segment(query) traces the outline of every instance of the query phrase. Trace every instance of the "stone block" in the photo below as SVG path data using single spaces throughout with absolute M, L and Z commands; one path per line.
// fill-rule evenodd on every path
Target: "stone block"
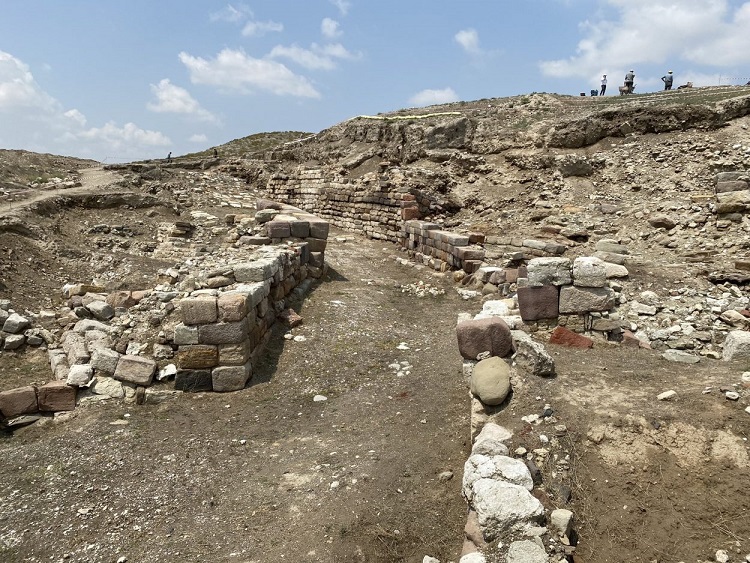
M 562 287 L 560 292 L 559 311 L 562 314 L 580 314 L 595 311 L 609 311 L 615 307 L 615 292 L 610 288 L 581 288 L 573 286 Z
M 76 399 L 76 389 L 69 386 L 63 381 L 52 381 L 38 388 L 37 393 L 38 407 L 40 412 L 49 412 L 70 411 L 75 409 Z
M 724 346 L 722 355 L 722 359 L 726 361 L 735 360 L 746 360 L 750 359 L 750 332 L 744 331 L 730 331 L 724 342 Z
M 117 351 L 103 348 L 95 351 L 92 356 L 91 361 L 91 365 L 97 375 L 113 376 L 117 367 L 121 355 Z
M 31 321 L 27 318 L 22 316 L 17 313 L 10 313 L 8 316 L 2 326 L 2 331 L 12 334 L 19 334 L 31 327 Z
M 325 221 L 321 220 L 314 221 L 312 220 L 309 222 L 310 230 L 309 236 L 314 238 L 321 239 L 327 239 L 329 235 L 329 223 Z
M 270 257 L 262 257 L 251 262 L 236 264 L 233 266 L 236 282 L 261 282 L 272 279 L 279 268 L 280 263 L 276 258 Z
M 562 326 L 558 326 L 552 333 L 550 337 L 550 343 L 569 347 L 585 349 L 592 348 L 594 343 L 593 340 L 587 337 L 576 333 Z
M 90 361 L 90 355 L 86 345 L 85 335 L 69 331 L 64 333 L 61 342 L 61 346 L 67 355 L 68 365 L 85 364 Z
M 176 354 L 175 361 L 179 368 L 193 370 L 211 368 L 217 366 L 219 361 L 219 354 L 217 346 L 201 345 L 190 345 L 186 346 L 180 346 Z
M 572 283 L 571 270 L 571 262 L 568 258 L 550 257 L 541 257 L 530 260 L 527 266 L 527 271 L 528 285 L 534 287 L 551 285 L 558 286 L 568 285 Z
M 459 350 L 463 358 L 475 360 L 480 353 L 489 351 L 491 356 L 506 357 L 513 351 L 512 339 L 510 329 L 505 321 L 496 317 L 459 322 L 456 328 Z
M 484 260 L 485 252 L 483 248 L 476 246 L 461 246 L 457 247 L 454 247 L 454 255 L 461 260 Z
M 237 344 L 218 345 L 218 363 L 223 366 L 225 365 L 234 366 L 244 365 L 250 358 L 253 350 L 250 339 L 249 337 L 241 343 Z
M 199 325 L 199 344 L 238 344 L 247 339 L 249 326 L 247 322 L 245 320 L 237 322 L 223 322 L 204 325 Z
M 291 236 L 297 238 L 306 238 L 310 236 L 310 223 L 306 221 L 294 221 L 290 223 L 290 228 Z
M 717 193 L 717 198 L 716 213 L 720 214 L 733 213 L 742 213 L 750 208 L 750 190 L 744 190 L 742 191 L 736 191 L 720 193 Z
M 722 193 L 747 190 L 750 187 L 747 181 L 743 180 L 730 180 L 728 181 L 721 181 L 716 184 L 716 193 Z
M 152 384 L 156 369 L 156 362 L 152 359 L 139 356 L 129 355 L 122 355 L 119 360 L 113 377 L 118 380 L 133 383 L 137 385 L 148 386 Z
M 4 338 L 0 337 L 0 342 L 2 342 L 2 350 L 6 351 L 10 351 L 19 349 L 24 344 L 26 339 L 23 334 L 7 334 Z
M 200 297 L 181 299 L 180 306 L 184 325 L 201 325 L 216 322 L 218 317 L 217 298 L 212 296 L 200 296 Z
M 596 257 L 579 257 L 574 260 L 572 269 L 573 279 L 573 285 L 581 287 L 605 287 L 607 280 L 607 268 L 604 261 Z
M 212 384 L 214 392 L 228 392 L 242 390 L 251 376 L 251 364 L 247 362 L 241 366 L 223 366 L 217 367 L 212 370 Z
M 199 392 L 212 391 L 212 376 L 210 370 L 178 370 L 175 376 L 174 389 L 185 392 Z
M 521 318 L 525 321 L 535 321 L 543 319 L 554 319 L 558 317 L 559 313 L 559 288 L 553 285 L 546 285 L 537 287 L 519 287 L 517 290 L 517 297 Z
M 269 237 L 274 238 L 289 238 L 291 235 L 291 229 L 290 222 L 286 221 L 279 221 L 275 219 L 266 223 L 267 232 Z
M 26 386 L 0 392 L 0 414 L 7 419 L 22 415 L 35 413 L 38 411 L 37 396 L 37 392 L 35 386 Z
M 116 291 L 107 295 L 106 302 L 116 309 L 119 308 L 129 308 L 138 303 L 130 291 Z
M 247 315 L 249 311 L 249 296 L 243 292 L 225 292 L 220 295 L 217 300 L 218 310 L 218 320 L 221 322 L 238 322 L 244 319 Z
M 71 366 L 66 379 L 66 383 L 71 386 L 78 387 L 87 386 L 93 377 L 93 367 L 89 364 L 80 365 L 80 364 Z
M 601 252 L 618 254 L 625 255 L 630 254 L 626 246 L 621 244 L 614 240 L 608 239 L 602 239 L 596 243 L 595 250 Z
M 314 267 L 319 268 L 323 267 L 324 263 L 324 253 L 320 252 L 311 252 L 310 255 L 309 262 L 310 266 Z
M 520 330 L 512 330 L 512 335 L 516 351 L 515 355 L 513 356 L 514 364 L 518 369 L 536 376 L 543 377 L 553 377 L 556 373 L 556 368 L 554 360 L 547 351 L 542 343 L 534 341 L 530 335 Z
M 106 321 L 112 319 L 115 315 L 115 310 L 110 304 L 102 300 L 95 300 L 85 306 L 93 315 L 97 320 Z
M 182 323 L 180 323 L 175 326 L 173 340 L 175 344 L 179 346 L 197 344 L 199 343 L 198 336 L 198 325 L 189 326 Z
M 308 244 L 308 248 L 310 252 L 324 252 L 327 246 L 327 239 L 321 239 L 310 237 L 304 241 Z

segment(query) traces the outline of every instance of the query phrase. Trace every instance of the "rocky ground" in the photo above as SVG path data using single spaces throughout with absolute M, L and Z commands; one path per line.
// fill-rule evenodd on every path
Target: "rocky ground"
M 275 162 L 222 158 L 207 170 L 156 165 L 141 173 L 84 171 L 34 186 L 14 180 L 18 196 L 0 202 L 0 294 L 21 312 L 60 308 L 64 283 L 97 281 L 110 290 L 152 288 L 192 256 L 200 265 L 227 257 L 225 215 L 248 213 L 269 174 L 301 162 L 345 170 L 354 179 L 372 173 L 385 157 L 400 166 L 405 182 L 424 183 L 443 204 L 432 218 L 453 227 L 482 230 L 492 237 L 545 238 L 565 243 L 569 256 L 592 254 L 601 239 L 610 239 L 628 248 L 630 277 L 622 283 L 622 315 L 655 344 L 655 350 L 629 350 L 598 338 L 593 349 L 573 351 L 547 343 L 559 371 L 553 379 L 519 378 L 500 422 L 515 432 L 511 449 L 534 460 L 541 470 L 540 498 L 547 508 L 566 507 L 575 513 L 579 540 L 575 561 L 722 561 L 742 561 L 750 551 L 745 482 L 750 471 L 746 441 L 750 425 L 744 363 L 719 361 L 722 336 L 744 322 L 721 316 L 749 305 L 742 264 L 750 244 L 746 217 L 719 218 L 713 193 L 716 172 L 745 169 L 750 159 L 750 119 L 736 110 L 747 91 L 695 89 L 674 109 L 667 94 L 596 100 L 535 95 L 434 108 L 471 118 L 420 132 L 389 125 L 398 135 L 371 144 L 364 123 L 341 124 L 298 146 L 279 148 Z M 450 278 L 401 262 L 405 255 L 394 247 L 337 231 L 328 249 L 329 274 L 298 307 L 306 322 L 292 332 L 302 341 L 275 338 L 248 390 L 228 395 L 183 395 L 139 406 L 117 402 L 85 404 L 69 415 L 32 424 L 0 439 L 0 553 L 6 561 L 285 561 L 420 561 L 426 555 L 458 561 L 466 506 L 460 495 L 462 469 L 469 450 L 469 399 L 453 332 L 457 313 L 478 313 L 483 298 L 460 299 Z M 46 354 L 32 350 L 0 353 L 0 389 L 49 380 Z M 182 248 L 166 244 L 165 232 L 179 221 L 191 222 L 196 230 Z M 698 364 L 671 363 L 660 355 L 668 347 L 701 355 Z M 492 261 L 503 262 L 502 245 L 491 237 L 486 248 Z M 677 391 L 670 402 L 656 399 L 667 390 Z M 433 147 L 423 146 L 429 136 L 444 136 Z M 533 337 L 545 343 L 549 334 L 543 327 Z M 436 291 L 419 291 L 417 281 Z M 82 169 L 72 161 L 61 168 Z

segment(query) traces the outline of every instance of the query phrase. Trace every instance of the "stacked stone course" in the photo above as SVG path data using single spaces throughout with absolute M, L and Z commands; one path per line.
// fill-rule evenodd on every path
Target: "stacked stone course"
M 375 187 L 363 182 L 352 182 L 345 178 L 332 179 L 324 177 L 324 172 L 319 169 L 301 169 L 292 175 L 277 174 L 270 179 L 265 190 L 271 199 L 283 202 L 308 212 L 312 212 L 339 228 L 362 233 L 370 238 L 398 242 L 402 221 L 420 217 L 429 210 L 430 201 L 428 197 L 415 189 L 404 187 L 393 187 L 383 175 Z
M 402 247 L 406 248 L 412 258 L 439 271 L 445 271 L 453 269 L 461 269 L 470 274 L 476 272 L 480 267 L 484 258 L 484 249 L 477 245 L 484 241 L 484 236 L 478 233 L 460 234 L 442 230 L 440 224 L 417 220 L 410 220 L 403 223 L 400 242 Z

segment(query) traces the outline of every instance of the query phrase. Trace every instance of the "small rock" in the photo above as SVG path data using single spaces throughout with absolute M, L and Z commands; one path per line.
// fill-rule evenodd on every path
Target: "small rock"
M 453 478 L 454 474 L 452 471 L 448 470 L 447 471 L 441 472 L 438 476 L 439 481 L 443 482 L 447 482 Z
M 666 401 L 674 399 L 677 395 L 676 391 L 672 390 L 670 390 L 662 393 L 657 396 L 657 399 L 661 401 Z
M 732 391 L 728 391 L 724 393 L 727 400 L 735 401 L 739 400 L 740 396 L 738 392 Z
M 717 563 L 728 563 L 729 559 L 728 551 L 724 550 L 717 550 L 715 555 L 715 559 Z
M 327 401 L 327 397 L 323 395 L 318 395 L 320 394 L 313 396 L 313 401 L 316 402 L 322 402 Z

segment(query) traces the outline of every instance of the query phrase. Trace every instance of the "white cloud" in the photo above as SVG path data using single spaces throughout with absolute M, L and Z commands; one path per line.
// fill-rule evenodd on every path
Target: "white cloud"
M 307 79 L 294 73 L 284 65 L 275 61 L 251 57 L 241 50 L 227 49 L 223 50 L 212 60 L 195 57 L 185 52 L 179 53 L 179 58 L 189 71 L 191 81 L 195 84 L 212 85 L 224 90 L 232 90 L 247 93 L 257 90 L 267 91 L 276 95 L 289 95 L 299 97 L 320 98 L 320 94 Z
M 242 32 L 242 36 L 262 36 L 270 32 L 281 32 L 284 28 L 283 24 L 271 21 L 262 22 L 256 21 L 249 21 L 244 25 Z
M 151 84 L 151 90 L 156 98 L 156 102 L 149 102 L 146 107 L 152 111 L 159 113 L 174 113 L 190 115 L 202 121 L 217 122 L 217 118 L 210 112 L 202 107 L 197 100 L 195 100 L 187 90 L 171 83 L 169 79 L 162 79 L 157 85 Z
M 416 106 L 424 106 L 442 104 L 458 101 L 459 97 L 452 88 L 449 87 L 441 90 L 431 89 L 426 89 L 419 92 L 409 99 L 409 103 L 410 103 Z
M 98 128 L 94 127 L 79 133 L 75 136 L 80 139 L 95 140 L 105 143 L 108 147 L 117 150 L 125 148 L 129 145 L 152 146 L 167 146 L 171 144 L 171 140 L 162 133 L 155 131 L 141 129 L 133 123 L 127 123 L 123 126 L 119 127 L 113 122 L 108 122 L 102 127 Z
M 478 32 L 474 29 L 470 28 L 457 32 L 453 39 L 468 53 L 473 54 L 480 54 L 482 51 L 479 45 L 479 39 Z
M 329 38 L 335 38 L 343 34 L 339 28 L 339 23 L 332 19 L 328 18 L 324 18 L 321 23 L 321 31 L 324 37 Z
M 63 113 L 64 116 L 72 120 L 80 126 L 83 127 L 86 125 L 87 119 L 79 110 L 75 109 L 71 109 Z
M 231 4 L 227 4 L 224 8 L 217 12 L 212 13 L 210 16 L 210 21 L 224 21 L 232 23 L 241 21 L 249 17 L 253 17 L 253 13 L 246 5 L 242 4 L 235 6 Z
M 14 111 L 21 108 L 33 108 L 46 112 L 52 112 L 59 111 L 60 105 L 53 97 L 44 92 L 34 79 L 28 65 L 7 52 L 0 51 L 0 111 L 5 110 Z
M 193 143 L 203 143 L 207 142 L 208 138 L 205 134 L 194 134 L 190 136 L 188 140 Z
M 330 0 L 332 4 L 338 8 L 339 12 L 343 15 L 347 14 L 352 3 L 347 0 Z
M 305 49 L 295 45 L 287 47 L 285 46 L 277 46 L 273 48 L 269 54 L 269 58 L 285 58 L 292 61 L 297 64 L 311 70 L 331 70 L 336 68 L 336 59 L 347 60 L 354 60 L 361 58 L 361 54 L 354 54 L 349 52 L 343 45 L 337 43 L 335 44 L 328 44 L 321 46 L 313 43 L 310 49 Z
M 562 77 L 575 76 L 587 77 L 597 74 L 604 68 L 629 68 L 640 63 L 665 64 L 678 58 L 692 63 L 719 66 L 750 64 L 750 2 L 744 2 L 739 8 L 733 9 L 727 0 L 683 0 L 679 3 L 672 0 L 605 0 L 616 12 L 616 18 L 583 21 L 580 26 L 583 35 L 574 54 L 567 58 L 540 62 L 540 68 L 545 75 Z

